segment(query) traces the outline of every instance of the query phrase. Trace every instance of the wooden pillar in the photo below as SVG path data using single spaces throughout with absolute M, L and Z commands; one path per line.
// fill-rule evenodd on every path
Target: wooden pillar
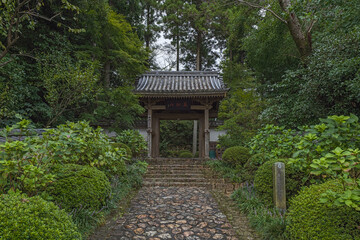
M 152 110 L 149 106 L 148 108 L 148 112 L 147 125 L 147 133 L 148 149 L 148 158 L 151 158 L 152 156 Z
M 193 129 L 193 150 L 192 148 L 193 152 L 193 155 L 194 157 L 197 151 L 197 135 L 198 121 L 196 120 L 194 120 L 193 123 L 194 124 Z
M 159 157 L 159 153 L 160 137 L 160 120 L 153 112 L 152 129 L 152 152 L 151 156 L 154 157 Z
M 198 122 L 199 122 L 199 156 L 200 158 L 204 158 L 205 157 L 204 154 L 204 117 L 201 117 Z
M 209 121 L 209 109 L 207 106 L 206 109 L 204 111 L 204 146 L 204 155 L 205 159 L 209 159 L 209 155 L 210 145 L 209 147 L 210 142 L 210 138 Z

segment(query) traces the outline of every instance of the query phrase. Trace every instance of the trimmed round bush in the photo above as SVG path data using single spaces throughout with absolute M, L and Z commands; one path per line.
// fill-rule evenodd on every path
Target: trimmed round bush
M 300 190 L 301 186 L 301 180 L 303 177 L 303 173 L 299 172 L 299 171 L 292 167 L 292 165 L 288 164 L 288 159 L 273 159 L 275 160 L 270 160 L 261 165 L 255 173 L 254 184 L 256 190 L 259 195 L 265 200 L 271 203 L 273 202 L 273 165 L 277 162 L 281 162 L 285 163 L 285 171 L 286 193 L 286 197 L 288 201 L 294 195 Z
M 360 239 L 360 231 L 357 227 L 360 226 L 360 212 L 346 206 L 336 207 L 330 207 L 326 204 L 320 203 L 321 194 L 325 193 L 328 189 L 339 193 L 343 192 L 342 186 L 339 182 L 332 180 L 319 185 L 312 185 L 303 189 L 302 191 L 290 201 L 290 207 L 287 213 L 287 231 L 291 239 L 333 240 L 346 239 Z
M 24 194 L 13 193 L 9 194 L 0 195 L 0 238 L 10 240 L 29 239 L 33 240 L 54 239 L 58 240 L 81 239 L 81 236 L 71 218 L 64 210 L 60 210 L 54 203 L 45 201 L 38 196 L 32 197 L 28 197 Z
M 244 177 L 245 179 L 243 180 L 253 181 L 255 173 L 261 165 L 265 162 L 266 162 L 266 159 L 264 154 L 259 153 L 257 154 L 252 155 L 244 165 L 245 172 Z
M 97 210 L 104 206 L 111 190 L 109 180 L 103 172 L 94 167 L 71 164 L 64 165 L 57 165 L 52 172 L 56 175 L 56 180 L 48 188 L 48 192 L 53 198 L 56 203 L 62 208 L 69 210 L 80 207 L 93 210 Z
M 187 151 L 183 151 L 179 154 L 179 158 L 193 158 L 193 154 L 189 151 L 185 150 Z
M 132 157 L 132 152 L 129 146 L 123 143 L 119 142 L 114 142 L 116 143 L 112 143 L 113 148 L 117 148 L 121 149 L 119 148 L 125 149 L 125 150 L 127 154 L 128 159 L 130 160 Z
M 223 154 L 222 157 L 223 160 L 227 163 L 233 166 L 242 166 L 247 162 L 250 157 L 249 149 L 241 146 L 234 146 L 236 147 L 231 147 L 226 149 Z

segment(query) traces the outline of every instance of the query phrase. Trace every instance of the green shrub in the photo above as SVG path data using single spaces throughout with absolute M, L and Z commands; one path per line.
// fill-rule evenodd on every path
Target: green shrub
M 275 159 L 266 162 L 261 166 L 256 171 L 254 180 L 255 188 L 259 195 L 263 197 L 264 199 L 270 203 L 274 202 L 273 201 L 273 165 L 277 162 L 281 162 L 285 163 L 285 168 L 286 196 L 288 200 L 297 193 L 300 189 L 301 185 L 301 181 L 303 177 L 303 173 L 302 173 L 295 169 L 292 165 L 288 164 L 289 159 Z
M 349 116 L 330 116 L 325 119 L 320 119 L 320 124 L 312 126 L 305 130 L 304 136 L 300 139 L 302 140 L 296 144 L 297 150 L 293 155 L 293 159 L 290 162 L 303 171 L 309 173 L 313 170 L 311 166 L 316 162 L 313 162 L 324 157 L 325 157 L 330 153 L 337 148 L 346 149 L 355 149 L 360 148 L 360 137 L 359 133 L 360 129 L 360 125 L 358 117 L 352 114 Z M 308 175 L 310 176 L 309 180 L 317 181 L 319 183 L 324 180 L 320 175 L 316 179 L 315 175 Z
M 360 212 L 346 206 L 336 207 L 334 206 L 330 207 L 327 205 L 320 202 L 321 196 L 324 193 L 329 190 L 339 193 L 343 192 L 342 185 L 336 181 L 329 181 L 319 185 L 312 185 L 304 189 L 290 201 L 290 207 L 288 211 L 288 218 L 287 231 L 292 239 L 332 240 L 347 239 L 360 239 L 360 232 L 358 228 L 360 225 Z
M 256 136 L 252 138 L 249 144 L 252 154 L 262 153 L 265 154 L 268 160 L 276 158 L 287 158 L 292 157 L 292 155 L 296 150 L 296 143 L 300 141 L 300 137 L 295 130 L 289 129 L 285 129 L 285 127 L 272 125 L 267 125 L 259 130 Z
M 132 130 L 128 129 L 130 130 L 125 130 L 119 133 L 117 137 L 116 136 L 116 141 L 119 142 L 123 143 L 129 146 L 132 152 L 132 156 L 136 158 L 141 156 L 145 154 L 147 149 L 147 144 L 145 140 L 137 130 Z
M 103 172 L 94 167 L 71 164 L 67 164 L 65 165 L 57 165 L 53 170 L 54 174 L 56 174 L 56 179 L 53 184 L 49 186 L 48 191 L 49 194 L 60 207 L 69 210 L 76 208 L 83 208 L 96 210 L 101 208 L 105 204 L 110 192 L 110 184 L 108 179 Z
M 193 158 L 193 154 L 189 151 L 187 150 L 185 150 L 181 152 L 180 151 L 179 158 Z
M 114 142 L 116 143 L 112 143 L 112 147 L 114 148 L 125 149 L 127 156 L 128 159 L 130 160 L 132 157 L 132 152 L 129 146 L 123 143 L 119 142 Z
M 71 218 L 65 211 L 59 209 L 54 203 L 45 201 L 38 196 L 34 197 L 28 197 L 24 194 L 21 195 L 17 193 L 12 193 L 8 194 L 0 195 L 0 239 L 15 240 L 29 239 L 33 240 L 54 239 L 58 240 L 81 239 L 81 236 Z
M 255 173 L 260 166 L 266 161 L 266 158 L 264 154 L 259 153 L 250 157 L 246 163 L 244 165 L 245 172 L 244 173 L 244 180 L 251 181 L 255 180 L 254 179 Z
M 53 162 L 64 164 L 74 164 L 95 166 L 106 173 L 108 177 L 115 175 L 120 175 L 124 174 L 126 170 L 124 161 L 127 160 L 125 149 L 114 149 L 111 145 L 110 140 L 107 135 L 103 133 L 101 128 L 93 129 L 88 122 L 80 121 L 75 123 L 71 122 L 57 126 L 57 128 L 48 130 L 43 134 L 42 138 L 38 138 L 36 144 L 41 145 L 46 149 Z
M 233 166 L 242 166 L 247 162 L 250 157 L 249 149 L 241 146 L 237 146 L 235 147 L 231 147 L 225 150 L 222 156 L 223 160 L 229 164 Z

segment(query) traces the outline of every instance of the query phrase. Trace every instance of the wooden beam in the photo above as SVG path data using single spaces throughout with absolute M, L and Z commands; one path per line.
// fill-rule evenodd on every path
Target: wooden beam
M 162 120 L 197 120 L 204 116 L 202 115 L 204 114 L 196 113 L 155 113 L 156 117 L 157 117 Z
M 194 110 L 204 110 L 208 107 L 201 105 L 191 105 L 191 108 L 189 109 Z M 164 105 L 154 105 L 150 107 L 152 110 L 166 110 L 166 106 Z M 209 109 L 210 109 L 213 107 L 211 106 Z

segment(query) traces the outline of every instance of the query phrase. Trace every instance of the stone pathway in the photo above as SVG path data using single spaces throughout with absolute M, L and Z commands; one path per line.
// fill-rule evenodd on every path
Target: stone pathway
M 127 214 L 119 221 L 117 226 L 112 230 L 108 239 L 117 239 L 121 240 L 130 239 L 147 239 L 151 240 L 172 239 L 237 239 L 234 232 L 225 215 L 221 213 L 211 195 L 205 188 L 193 187 L 149 187 L 140 189 L 137 197 L 133 201 L 132 206 Z
M 174 239 L 194 240 L 199 239 L 228 239 L 251 240 L 258 239 L 255 234 L 248 226 L 246 217 L 236 213 L 235 207 L 231 208 L 227 208 L 230 204 L 230 200 L 223 195 L 213 191 L 211 195 L 208 189 L 220 189 L 232 192 L 234 186 L 230 185 L 230 190 L 225 182 L 218 179 L 210 179 L 203 174 L 208 171 L 203 161 L 194 159 L 155 159 L 151 161 L 144 179 L 143 188 L 139 190 L 137 196 L 132 200 L 130 209 L 123 217 L 115 218 L 108 224 L 106 224 L 93 235 L 89 240 L 108 239 L 113 240 L 144 239 L 151 240 Z M 228 222 L 227 216 L 230 219 L 233 226 Z

